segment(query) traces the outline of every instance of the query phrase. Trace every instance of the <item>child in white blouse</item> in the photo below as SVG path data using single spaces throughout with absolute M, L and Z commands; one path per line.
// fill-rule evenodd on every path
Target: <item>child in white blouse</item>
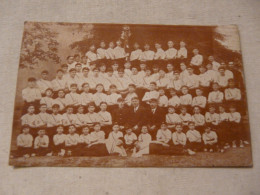
M 64 156 L 65 152 L 65 142 L 66 136 L 63 132 L 64 130 L 62 125 L 59 125 L 57 128 L 57 135 L 56 133 L 53 137 L 53 155 Z

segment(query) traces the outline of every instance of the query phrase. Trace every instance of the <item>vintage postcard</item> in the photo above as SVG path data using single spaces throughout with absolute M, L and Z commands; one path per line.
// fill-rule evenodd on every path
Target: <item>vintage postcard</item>
M 9 164 L 13 166 L 64 166 L 109 167 L 252 167 L 252 157 L 246 93 L 238 28 L 234 25 L 220 26 L 183 26 L 124 24 L 47 23 L 37 22 L 25 22 L 20 58 L 15 101 Z

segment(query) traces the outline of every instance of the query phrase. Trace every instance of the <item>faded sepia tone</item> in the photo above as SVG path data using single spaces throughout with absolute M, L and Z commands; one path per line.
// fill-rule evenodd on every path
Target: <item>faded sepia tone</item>
M 10 165 L 19 166 L 101 166 L 105 167 L 174 166 L 184 167 L 193 166 L 251 166 L 252 164 L 248 117 L 239 34 L 236 26 L 180 26 L 146 25 L 96 24 L 43 23 L 26 22 L 24 30 L 18 76 L 11 148 Z M 57 131 L 63 131 L 57 137 Z

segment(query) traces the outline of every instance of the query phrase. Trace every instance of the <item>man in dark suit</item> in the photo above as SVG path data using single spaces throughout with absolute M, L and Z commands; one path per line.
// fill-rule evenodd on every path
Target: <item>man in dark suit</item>
M 131 100 L 131 105 L 129 109 L 128 110 L 127 117 L 127 121 L 128 125 L 132 127 L 134 133 L 138 135 L 139 134 L 140 134 L 141 127 L 146 123 L 145 109 L 144 108 L 140 106 L 140 99 L 139 101 L 138 97 L 133 97 Z
M 125 105 L 124 99 L 122 98 L 118 98 L 118 101 L 117 99 L 118 106 L 111 111 L 112 113 L 112 119 L 114 124 L 115 122 L 119 124 L 121 130 L 126 129 L 124 128 L 128 125 L 126 124 L 127 122 L 128 109 Z
M 151 135 L 154 140 L 156 137 L 157 130 L 161 128 L 160 127 L 165 118 L 165 113 L 163 109 L 158 106 L 158 100 L 156 99 L 151 99 L 150 102 L 150 107 L 148 111 L 147 112 L 147 121 L 149 128 L 150 131 L 149 132 Z

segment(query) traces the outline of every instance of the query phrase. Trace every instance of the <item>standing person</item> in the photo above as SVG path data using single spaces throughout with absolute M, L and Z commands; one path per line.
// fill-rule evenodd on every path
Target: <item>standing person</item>
M 186 106 L 190 107 L 192 103 L 192 97 L 190 93 L 189 94 L 189 90 L 187 86 L 182 86 L 181 90 L 182 94 L 180 97 L 180 104 Z
M 148 126 L 144 125 L 143 125 L 141 129 L 141 133 L 138 137 L 138 141 L 137 141 L 133 150 L 132 158 L 133 157 L 140 157 L 145 154 L 149 154 L 149 146 L 152 140 L 152 138 L 150 134 L 148 132 Z
M 116 85 L 112 84 L 111 86 L 110 84 L 109 90 L 110 94 L 108 95 L 107 96 L 107 101 L 106 99 L 107 104 L 109 107 L 108 109 L 110 110 L 114 110 L 112 109 L 115 108 L 117 103 L 118 98 L 122 98 L 121 94 L 118 94 L 117 91 L 118 91 Z
M 179 116 L 175 111 L 175 108 L 173 106 L 169 106 L 168 108 L 168 112 L 165 117 L 166 124 L 168 125 L 168 130 L 169 128 L 172 132 L 175 128 L 176 124 L 178 124 L 182 122 L 180 117 Z
M 202 137 L 204 144 L 204 151 L 207 152 L 207 151 L 211 152 L 216 151 L 218 139 L 216 132 L 211 130 L 211 128 L 208 124 L 205 128 L 205 132 L 202 136 Z
M 110 60 L 114 60 L 115 59 L 115 55 L 114 48 L 115 46 L 113 41 L 111 41 L 110 43 L 109 41 L 109 46 L 107 50 L 106 48 L 106 58 Z
M 223 102 L 224 96 L 223 91 L 222 93 L 219 89 L 219 87 L 218 82 L 217 84 L 216 82 L 212 84 L 212 89 L 214 90 L 210 92 L 208 96 L 208 103 L 212 103 L 211 104 L 213 103 L 218 104 Z
M 89 128 L 93 128 L 94 124 L 99 123 L 101 119 L 100 120 L 100 116 L 95 112 L 95 104 L 94 102 L 90 102 L 88 105 L 88 113 L 86 115 L 86 123 Z
M 120 130 L 120 126 L 116 123 L 115 123 L 112 128 L 112 130 L 109 134 L 107 141 L 106 139 L 106 144 L 107 150 L 109 153 L 110 154 L 119 154 L 119 156 L 127 156 L 125 149 L 123 145 L 123 134 Z
M 126 106 L 125 107 L 125 102 L 123 98 L 118 98 L 117 100 L 117 104 L 116 108 L 112 110 L 112 121 L 113 123 L 117 123 L 120 127 L 121 130 L 125 129 L 125 127 L 127 124 L 128 110 Z
M 70 69 L 68 77 L 66 79 L 66 89 L 67 87 L 70 91 L 71 87 L 71 84 L 77 84 L 76 88 L 79 89 L 80 89 L 81 85 L 80 87 L 81 83 L 81 79 L 80 78 L 76 76 L 76 70 L 77 69 L 73 68 L 71 69 Z
M 74 61 L 74 57 L 70 55 L 68 57 L 67 55 L 66 61 L 67 59 L 67 64 L 66 64 L 68 68 L 68 72 L 71 68 L 75 68 L 74 65 L 75 67 Z
M 104 87 L 103 84 L 100 83 L 96 85 L 96 92 L 97 93 L 93 94 L 93 98 L 96 106 L 100 106 L 101 101 L 102 102 L 106 102 L 107 100 L 107 96 L 104 92 L 103 94 Z
M 142 50 L 141 50 L 139 45 L 136 41 L 133 46 L 134 49 L 131 53 L 130 57 L 130 61 L 140 60 L 142 54 Z
M 69 132 L 66 136 L 65 143 L 66 155 L 69 156 L 76 156 L 76 152 L 77 148 L 78 145 L 80 140 L 79 141 L 79 136 L 76 132 L 76 128 L 75 125 L 69 125 L 68 132 Z
M 36 114 L 35 113 L 35 109 L 34 105 L 29 105 L 27 109 L 27 113 L 23 115 L 22 115 L 21 119 L 21 123 L 22 127 L 24 125 L 28 125 L 30 127 L 32 136 L 35 137 L 37 136 L 37 124 L 38 118 Z
M 102 128 L 105 133 L 106 137 L 108 136 L 109 132 L 111 129 L 112 121 L 112 117 L 110 113 L 110 112 L 107 111 L 107 103 L 105 102 L 101 102 L 100 105 L 100 112 L 98 112 L 98 114 L 100 118 L 100 124 Z
M 72 83 L 70 86 L 70 93 L 66 94 L 65 96 L 65 100 L 67 105 L 78 106 L 81 102 L 81 97 L 77 92 L 77 85 L 76 83 Z
M 179 115 L 179 116 L 181 120 L 182 128 L 185 134 L 186 132 L 187 131 L 189 122 L 193 121 L 192 120 L 192 118 L 190 114 L 188 113 L 187 112 L 187 107 L 185 106 L 181 106 L 180 110 L 181 112 Z
M 192 116 L 192 122 L 194 122 L 196 129 L 197 130 L 202 134 L 204 131 L 205 119 L 204 115 L 201 114 L 200 111 L 201 110 L 199 106 L 194 106 L 193 111 L 194 114 Z
M 154 55 L 155 55 L 154 51 L 150 50 L 150 46 L 147 42 L 144 46 L 144 51 L 143 51 L 141 56 L 140 59 L 141 60 L 149 61 L 154 59 Z
M 177 58 L 181 60 L 183 60 L 187 59 L 187 54 L 186 43 L 184 41 L 180 41 L 180 48 L 177 53 Z
M 54 99 L 52 98 L 53 96 L 53 90 L 51 88 L 47 88 L 45 92 L 45 96 L 41 98 L 40 103 L 41 104 L 46 104 L 47 108 L 47 112 L 48 112 L 50 113 L 52 109 L 52 105 L 54 104 Z
M 225 110 L 225 106 L 223 105 L 219 105 L 219 127 L 217 133 L 217 134 L 219 138 L 219 144 L 221 152 L 224 152 L 224 149 L 226 149 L 230 147 L 229 142 L 230 137 L 232 136 L 231 134 L 229 120 L 229 112 L 228 114 Z
M 53 105 L 56 104 L 60 105 L 59 106 L 59 110 L 62 114 L 63 113 L 66 106 L 67 105 L 69 104 L 66 102 L 65 95 L 65 91 L 62 89 L 61 89 L 57 91 L 57 98 L 53 100 Z M 53 109 L 53 106 L 52 107 Z
M 82 86 L 83 91 L 80 95 L 81 102 L 80 104 L 84 106 L 87 106 L 89 103 L 94 101 L 93 96 L 92 92 L 91 94 L 90 91 L 90 87 L 88 83 L 83 83 Z
M 199 51 L 198 49 L 194 49 L 193 52 L 194 55 L 191 59 L 190 65 L 194 67 L 194 70 L 196 74 L 198 74 L 198 70 L 199 66 L 201 66 L 203 62 L 203 57 L 200 53 L 199 55 Z
M 228 82 L 228 88 L 226 88 L 224 92 L 225 94 L 225 100 L 230 103 L 230 102 L 234 103 L 238 103 L 241 99 L 241 90 L 235 87 L 235 83 L 233 79 L 229 79 Z
M 96 49 L 94 44 L 92 44 L 91 46 L 90 44 L 89 50 L 85 55 L 88 59 L 88 61 L 89 63 L 97 60 L 98 58 L 97 59 L 97 54 L 95 53 L 95 49 Z
M 116 45 L 117 45 L 114 49 L 115 60 L 116 59 L 122 59 L 126 57 L 127 55 L 124 48 L 122 46 L 122 42 L 120 39 L 116 41 Z
M 219 63 L 216 61 L 215 60 L 214 56 L 209 56 L 208 59 L 208 61 L 212 64 L 213 70 L 218 71 L 219 67 L 220 67 L 220 63 Z
M 46 70 L 45 70 L 41 72 L 41 77 L 36 83 L 41 92 L 41 94 L 44 94 L 46 90 L 46 89 L 50 88 L 52 89 L 53 87 L 51 81 L 48 80 L 49 74 L 50 73 Z
M 185 77 L 184 77 L 182 81 L 183 81 L 183 84 L 187 86 L 190 90 L 193 95 L 194 93 L 194 89 L 198 87 L 199 87 L 199 76 L 193 73 L 193 67 L 187 67 L 188 75 Z
M 133 97 L 137 97 L 138 98 L 137 94 L 136 93 L 136 88 L 135 84 L 129 84 L 128 87 L 128 91 L 127 95 L 126 95 L 124 100 L 127 105 L 127 106 L 131 106 L 131 102 Z
M 25 114 L 27 109 L 29 105 L 33 105 L 37 107 L 38 107 L 41 97 L 42 97 L 41 92 L 36 86 L 36 79 L 34 77 L 30 77 L 29 79 L 28 77 L 28 82 L 27 87 L 22 90 L 22 97 L 24 101 L 23 109 L 22 114 Z
M 168 44 L 168 50 L 165 51 L 165 57 L 167 60 L 171 60 L 176 59 L 177 55 L 177 50 L 173 47 L 174 45 L 173 41 L 168 41 L 167 46 Z
M 100 48 L 97 49 L 97 58 L 100 59 L 104 59 L 106 56 L 106 51 L 105 47 L 106 47 L 105 41 L 102 40 L 100 43 Z
M 198 89 L 195 89 L 196 96 L 194 98 L 193 96 L 192 103 L 193 108 L 194 106 L 198 106 L 202 109 L 205 109 L 207 101 L 207 99 L 204 95 L 203 97 L 203 90 L 200 88 L 196 88 Z
M 124 70 L 125 69 L 119 68 L 118 72 L 118 76 L 116 77 L 115 78 L 117 82 L 115 82 L 115 86 L 117 87 L 119 93 L 124 94 L 127 92 L 128 88 L 128 86 L 131 82 L 128 76 L 125 75 Z
M 154 60 L 164 60 L 166 56 L 165 52 L 164 51 L 161 47 L 161 43 L 157 42 L 156 41 L 155 46 L 156 51 L 154 56 Z
M 56 72 L 56 78 L 51 81 L 52 83 L 54 94 L 56 98 L 57 96 L 57 94 L 58 90 L 63 89 L 63 91 L 66 87 L 66 80 L 64 78 L 64 74 L 62 70 L 63 69 L 58 69 Z

